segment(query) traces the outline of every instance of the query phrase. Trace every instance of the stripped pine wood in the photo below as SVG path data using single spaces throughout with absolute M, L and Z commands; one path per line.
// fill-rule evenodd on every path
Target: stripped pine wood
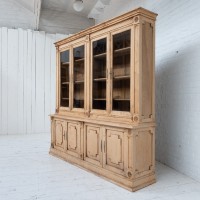
M 106 178 L 115 183 L 131 191 L 135 191 L 155 182 L 155 122 L 154 115 L 155 111 L 154 106 L 154 59 L 155 55 L 154 40 L 156 14 L 142 8 L 138 8 L 125 14 L 95 26 L 55 43 L 57 50 L 57 61 L 56 65 L 57 73 L 57 80 L 56 84 L 57 90 L 57 105 L 55 114 L 51 115 L 51 143 L 50 154 L 54 155 L 74 164 L 91 171 Z M 76 81 L 83 82 L 83 71 L 81 71 L 81 65 L 77 65 L 77 61 L 85 61 L 86 70 L 84 75 L 85 88 L 79 87 L 75 88 Z M 81 49 L 82 45 L 86 48 L 86 56 Z M 80 106 L 84 100 L 84 106 Z M 86 99 L 86 94 L 90 97 Z M 75 50 L 79 47 L 79 51 Z

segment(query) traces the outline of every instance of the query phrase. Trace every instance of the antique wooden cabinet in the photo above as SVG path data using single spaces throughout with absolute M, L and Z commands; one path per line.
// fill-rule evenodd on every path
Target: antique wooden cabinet
M 85 30 L 55 43 L 57 51 L 57 90 L 56 113 L 51 116 L 51 143 L 50 154 L 57 156 L 65 160 L 102 176 L 115 183 L 132 191 L 139 189 L 155 182 L 155 93 L 154 67 L 155 35 L 155 24 L 156 14 L 142 8 L 139 8 L 98 25 Z

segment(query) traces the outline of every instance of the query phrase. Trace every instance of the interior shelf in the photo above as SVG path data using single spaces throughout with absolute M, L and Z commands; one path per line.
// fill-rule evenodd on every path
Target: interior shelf
M 69 98 L 62 98 L 62 100 L 69 100 Z
M 123 54 L 123 55 L 127 53 L 130 53 L 130 47 L 127 47 L 123 48 L 114 50 L 114 54 L 117 55 Z
M 99 101 L 106 101 L 106 98 L 95 98 L 92 100 Z
M 106 57 L 106 53 L 100 53 L 102 54 L 93 55 L 94 58 L 97 58 Z
M 65 63 L 61 63 L 61 65 L 69 65 L 69 62 L 63 62 Z
M 127 79 L 131 78 L 130 77 L 129 75 L 124 75 L 126 76 L 115 76 L 114 79 L 116 79 L 121 80 L 122 78 L 122 80 Z
M 84 83 L 84 80 L 78 80 L 74 81 L 77 85 L 78 84 Z
M 106 81 L 106 78 L 94 78 L 96 79 L 92 79 L 95 81 Z
M 63 85 L 65 85 L 69 84 L 69 82 L 62 82 Z
M 80 59 L 73 60 L 76 62 L 80 62 L 84 61 L 84 58 L 80 58 Z
M 117 98 L 112 100 L 116 101 L 130 101 L 130 99 L 119 99 L 118 100 Z

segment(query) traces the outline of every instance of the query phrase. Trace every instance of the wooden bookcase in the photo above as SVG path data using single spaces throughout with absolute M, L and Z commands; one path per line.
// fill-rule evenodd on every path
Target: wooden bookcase
M 139 8 L 98 25 L 85 30 L 55 43 L 57 51 L 57 74 L 56 113 L 51 116 L 51 143 L 50 154 L 54 155 L 106 178 L 111 181 L 129 190 L 134 191 L 151 184 L 155 182 L 155 83 L 154 73 L 155 41 L 155 24 L 156 14 L 142 8 Z

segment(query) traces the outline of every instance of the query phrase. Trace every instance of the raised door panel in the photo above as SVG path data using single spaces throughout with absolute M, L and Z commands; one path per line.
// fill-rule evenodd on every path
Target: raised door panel
M 64 150 L 65 141 L 65 137 L 66 123 L 65 121 L 61 121 L 55 120 L 55 127 L 54 132 L 55 130 L 54 135 L 55 133 L 54 138 L 54 142 L 55 146 L 54 147 L 59 150 Z
M 122 175 L 126 175 L 127 164 L 126 157 L 127 153 L 128 155 L 128 148 L 124 146 L 125 140 L 125 134 L 126 130 L 118 129 L 112 129 L 110 128 L 105 130 L 104 147 L 104 164 L 103 162 L 104 168 L 106 168 L 114 172 Z
M 89 162 L 96 165 L 100 166 L 102 162 L 101 163 L 102 157 L 102 147 L 101 134 L 100 127 L 93 126 L 87 125 L 85 127 L 85 157 L 84 159 Z
M 79 123 L 73 123 L 69 122 L 68 124 L 67 135 L 67 153 L 73 156 L 78 157 L 82 157 L 81 150 L 81 124 Z

